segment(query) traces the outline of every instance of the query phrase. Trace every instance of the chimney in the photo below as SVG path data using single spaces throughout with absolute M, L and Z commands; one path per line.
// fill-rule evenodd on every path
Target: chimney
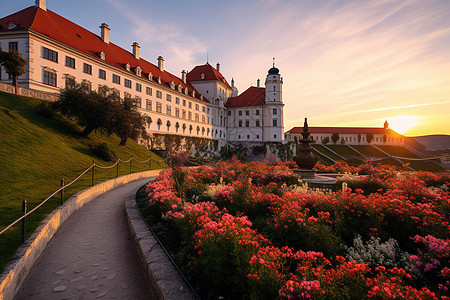
M 181 74 L 182 72 L 182 80 L 186 85 L 186 71 L 184 70 L 182 70 Z
M 46 7 L 46 0 L 36 0 L 35 3 L 35 7 L 41 8 L 41 9 L 45 11 L 47 10 Z
M 98 28 L 101 28 L 101 37 L 103 41 L 104 42 L 108 44 L 109 44 L 109 32 L 110 28 L 109 27 L 106 23 L 102 23 L 100 27 Z
M 133 56 L 137 59 L 139 59 L 139 49 L 140 47 L 138 43 L 136 42 L 135 41 L 132 45 Z
M 157 58 L 158 62 L 158 67 L 160 71 L 164 71 L 164 60 L 162 56 L 160 56 Z
M 220 71 L 220 63 L 217 63 L 216 67 L 217 71 L 221 72 Z
M 258 79 L 257 82 L 257 86 L 259 89 L 260 85 L 260 79 Z

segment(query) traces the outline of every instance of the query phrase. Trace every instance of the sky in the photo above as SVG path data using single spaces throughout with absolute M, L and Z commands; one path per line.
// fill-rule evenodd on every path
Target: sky
M 110 41 L 131 51 L 131 44 L 136 41 L 140 44 L 140 56 L 155 64 L 159 55 L 165 58 L 165 69 L 180 77 L 183 69 L 189 70 L 208 61 L 212 65 L 221 64 L 221 72 L 230 83 L 232 78 L 241 93 L 261 79 L 262 86 L 275 57 L 275 64 L 283 78 L 284 123 L 286 131 L 295 126 L 302 126 L 306 116 L 310 126 L 382 127 L 385 119 L 391 124 L 391 128 L 407 136 L 438 134 L 450 134 L 450 0 L 269 0 L 187 1 L 119 0 L 73 1 L 47 0 L 47 8 L 95 33 L 100 34 L 99 25 L 104 22 L 110 26 Z M 0 18 L 35 4 L 34 0 L 16 0 L 3 2 L 0 7 Z

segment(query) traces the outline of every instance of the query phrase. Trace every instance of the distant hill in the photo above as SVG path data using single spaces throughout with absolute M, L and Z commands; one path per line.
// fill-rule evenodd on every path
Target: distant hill
M 425 136 L 421 136 L 413 137 L 413 139 L 422 144 L 426 147 L 427 150 L 448 149 L 450 149 L 450 135 L 429 135 Z

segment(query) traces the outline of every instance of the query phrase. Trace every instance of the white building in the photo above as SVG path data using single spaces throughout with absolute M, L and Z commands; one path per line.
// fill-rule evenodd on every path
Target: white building
M 116 89 L 122 97 L 130 97 L 136 100 L 136 105 L 147 118 L 147 129 L 150 134 L 158 133 L 197 137 L 218 140 L 223 144 L 227 141 L 240 141 L 239 135 L 247 141 L 283 141 L 283 108 L 281 91 L 282 81 L 276 68 L 270 69 L 266 82 L 265 100 L 254 107 L 250 99 L 245 99 L 246 93 L 239 96 L 233 80 L 231 87 L 220 72 L 220 64 L 215 68 L 208 64 L 194 67 L 190 72 L 181 71 L 181 79 L 164 69 L 164 60 L 162 56 L 158 56 L 156 65 L 140 57 L 138 43 L 134 42 L 128 51 L 110 42 L 110 28 L 106 23 L 101 24 L 98 36 L 46 8 L 46 1 L 36 0 L 34 5 L 0 19 L 0 48 L 4 51 L 11 49 L 19 50 L 28 62 L 25 75 L 19 77 L 18 82 L 19 86 L 37 90 L 58 93 L 66 86 L 66 80 L 70 78 L 89 86 L 94 90 L 103 85 Z M 239 119 L 245 123 L 247 119 L 239 117 L 239 112 L 251 109 L 255 115 L 257 107 L 261 110 L 260 124 L 256 126 L 256 114 L 252 121 L 252 133 L 249 127 L 239 127 Z M 12 82 L 7 73 L 0 69 L 0 82 L 8 83 Z
M 338 138 L 335 144 L 362 145 L 374 144 L 377 145 L 404 145 L 404 136 L 389 128 L 388 122 L 386 121 L 383 128 L 357 127 L 308 127 L 310 134 L 310 136 L 314 143 L 323 144 L 333 144 L 333 135 Z M 285 133 L 286 139 L 288 141 L 298 142 L 302 138 L 301 134 L 303 130 L 303 127 L 295 127 Z

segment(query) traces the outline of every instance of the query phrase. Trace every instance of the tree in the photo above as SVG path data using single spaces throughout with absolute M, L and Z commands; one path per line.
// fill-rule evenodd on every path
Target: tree
M 339 133 L 333 133 L 331 137 L 332 142 L 335 144 L 338 142 L 340 135 L 339 137 Z
M 18 76 L 25 74 L 25 65 L 27 64 L 27 60 L 23 58 L 20 52 L 16 50 L 11 50 L 8 52 L 4 52 L 0 50 L 0 61 L 1 65 L 5 68 L 5 72 L 11 76 L 13 80 L 13 84 L 15 87 L 15 93 L 18 94 Z
M 328 136 L 326 137 L 322 140 L 322 144 L 323 144 L 325 145 L 329 143 L 330 139 Z
M 120 102 L 120 98 L 116 94 L 111 92 L 105 87 L 99 89 L 99 92 L 91 92 L 85 85 L 79 84 L 69 78 L 67 88 L 62 91 L 58 100 L 54 104 L 54 108 L 60 111 L 64 115 L 68 117 L 75 117 L 80 126 L 84 127 L 82 134 L 83 136 L 87 136 L 96 129 L 105 130 L 110 129 L 106 126 L 112 117 L 111 112 L 114 106 L 114 104 Z M 112 134 L 110 130 L 107 134 Z
M 145 125 L 145 120 L 143 116 L 137 111 L 135 107 L 134 102 L 131 98 L 126 98 L 118 105 L 114 106 L 113 118 L 111 123 L 108 124 L 108 131 L 116 134 L 120 139 L 120 146 L 126 146 L 128 138 L 136 140 L 140 137 L 145 139 L 148 137 L 146 132 Z
M 366 134 L 367 143 L 369 143 L 370 144 L 373 139 L 374 138 L 372 133 L 367 133 L 369 134 Z

